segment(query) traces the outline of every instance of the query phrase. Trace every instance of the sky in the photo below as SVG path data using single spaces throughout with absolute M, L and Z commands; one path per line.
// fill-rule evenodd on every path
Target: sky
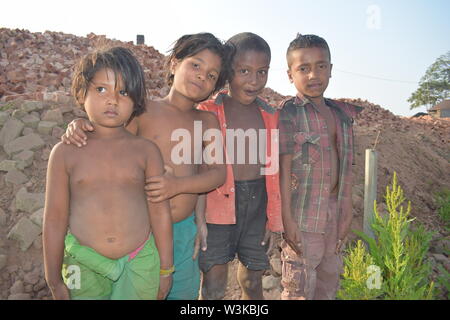
M 324 96 L 331 98 L 360 98 L 377 104 L 397 115 L 407 116 L 426 111 L 425 106 L 411 110 L 407 100 L 416 89 L 421 78 L 436 59 L 450 50 L 450 0 L 344 0 L 340 1 L 334 0 L 180 0 L 138 1 L 96 0 L 60 1 L 50 0 L 28 1 L 2 1 L 0 27 L 26 29 L 32 32 L 56 31 L 83 36 L 92 33 L 123 41 L 135 41 L 137 33 L 145 36 L 145 44 L 153 47 L 165 55 L 175 40 L 185 34 L 201 32 L 210 32 L 225 41 L 235 34 L 242 32 L 253 32 L 264 38 L 271 45 L 272 59 L 267 86 L 284 95 L 295 95 L 295 89 L 286 76 L 286 49 L 297 33 L 318 35 L 326 39 L 330 47 L 333 66 L 332 78 Z

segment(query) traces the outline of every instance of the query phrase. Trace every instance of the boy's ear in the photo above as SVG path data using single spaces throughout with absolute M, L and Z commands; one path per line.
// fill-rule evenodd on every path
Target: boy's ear
M 78 104 L 80 108 L 84 111 L 85 111 L 84 103 L 85 103 L 87 92 L 86 92 L 79 94 L 76 98 Z
M 170 70 L 171 74 L 174 74 L 175 72 L 176 66 L 178 65 L 179 61 L 178 59 L 174 58 L 173 58 L 170 64 Z
M 290 68 L 287 70 L 287 74 L 290 82 L 293 83 L 293 80 Z
M 330 79 L 332 76 L 332 70 L 333 64 L 330 64 Z

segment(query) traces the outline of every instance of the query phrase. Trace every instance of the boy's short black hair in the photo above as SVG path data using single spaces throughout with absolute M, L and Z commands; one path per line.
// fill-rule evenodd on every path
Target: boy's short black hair
M 328 53 L 330 61 L 331 63 L 331 55 L 329 47 L 325 39 L 322 38 L 316 35 L 309 34 L 307 35 L 303 35 L 299 33 L 298 33 L 296 37 L 290 44 L 287 50 L 286 56 L 287 58 L 288 64 L 290 67 L 290 61 L 289 56 L 292 51 L 303 48 L 320 48 L 325 49 Z
M 244 32 L 235 35 L 226 41 L 225 45 L 228 47 L 229 55 L 230 55 L 229 62 L 227 66 L 230 81 L 234 74 L 232 68 L 232 64 L 234 59 L 237 54 L 247 51 L 252 51 L 261 52 L 267 55 L 270 63 L 271 57 L 271 52 L 270 47 L 266 41 L 261 37 L 256 34 L 249 32 Z
M 219 56 L 222 62 L 221 69 L 215 87 L 213 91 L 214 93 L 220 90 L 225 84 L 227 78 L 225 65 L 226 65 L 228 56 L 223 43 L 211 33 L 199 33 L 195 34 L 191 34 L 185 35 L 178 39 L 173 45 L 166 63 L 166 68 L 168 71 L 166 79 L 168 85 L 172 87 L 174 76 L 171 71 L 171 64 L 174 59 L 181 60 L 185 58 L 190 57 L 206 49 L 211 51 Z
M 114 71 L 117 85 L 117 76 L 120 74 L 126 90 L 133 103 L 133 112 L 129 120 L 141 114 L 145 111 L 146 97 L 146 91 L 144 73 L 140 64 L 129 49 L 122 47 L 106 47 L 99 48 L 84 56 L 75 67 L 72 79 L 71 91 L 77 102 L 80 106 L 84 108 L 84 102 L 90 84 L 96 73 L 103 69 L 108 68 Z

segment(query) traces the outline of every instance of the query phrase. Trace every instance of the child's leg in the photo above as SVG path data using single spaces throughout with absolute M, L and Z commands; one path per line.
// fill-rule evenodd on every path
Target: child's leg
M 333 300 L 335 299 L 339 284 L 340 274 L 342 271 L 342 261 L 340 255 L 335 254 L 335 250 L 337 245 L 337 219 L 338 221 L 337 213 L 337 196 L 330 198 L 330 202 L 328 216 L 329 218 L 327 228 L 324 236 L 325 244 L 325 250 L 323 259 L 317 268 L 317 281 L 314 299 L 317 300 Z
M 211 269 L 203 274 L 202 286 L 201 293 L 201 300 L 221 300 L 224 298 L 226 290 L 228 277 L 228 264 L 218 264 L 211 267 Z
M 113 283 L 111 298 L 111 300 L 156 300 L 159 287 L 159 279 L 160 261 L 157 249 L 154 241 L 154 237 L 150 236 L 143 247 L 135 257 L 131 257 L 128 255 L 120 259 L 124 266 L 123 272 L 117 281 Z
M 239 263 L 237 274 L 237 279 L 242 291 L 241 300 L 262 300 L 264 299 L 262 287 L 262 276 L 265 270 L 251 270 L 247 268 L 241 263 Z
M 206 300 L 221 300 L 225 295 L 228 277 L 228 263 L 234 259 L 236 250 L 235 249 L 235 241 L 232 239 L 236 229 L 236 225 L 229 225 L 207 224 L 208 231 L 207 244 L 207 250 L 199 252 L 199 265 L 203 275 L 201 295 L 201 299 Z
M 200 270 L 198 264 L 198 258 L 195 260 L 192 259 L 194 248 L 197 228 L 195 222 L 194 214 L 189 217 L 173 225 L 174 262 L 175 270 L 173 274 L 173 285 L 167 297 L 167 300 L 194 300 L 198 299 L 200 284 Z
M 236 214 L 238 230 L 237 251 L 240 262 L 238 269 L 238 279 L 242 292 L 242 299 L 246 299 L 259 300 L 263 299 L 262 282 L 262 277 L 264 270 L 270 268 L 266 251 L 267 246 L 261 246 L 265 234 L 267 218 L 266 214 L 267 198 L 265 179 L 261 179 L 248 181 L 238 181 L 235 183 L 236 195 Z
M 283 240 L 281 244 L 282 250 L 281 258 L 282 262 L 282 282 L 283 290 L 281 296 L 281 300 L 310 300 L 314 299 L 317 282 L 317 273 L 316 269 L 321 262 L 323 258 L 325 247 L 324 234 L 316 233 L 301 232 L 302 250 L 303 248 L 302 256 L 298 257 L 294 250 Z

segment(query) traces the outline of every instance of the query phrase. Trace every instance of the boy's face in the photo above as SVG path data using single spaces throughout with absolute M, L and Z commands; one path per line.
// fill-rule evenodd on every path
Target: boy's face
M 221 58 L 213 52 L 207 49 L 205 49 L 192 56 L 179 60 L 174 60 L 171 67 L 174 77 L 172 87 L 186 97 L 195 102 L 204 100 L 211 94 L 214 89 L 220 73 L 222 65 Z
M 114 71 L 108 68 L 104 68 L 96 72 L 92 80 L 89 85 L 84 102 L 84 107 L 89 118 L 92 123 L 107 127 L 114 127 L 123 126 L 129 119 L 133 111 L 134 103 L 125 90 L 121 75 L 117 73 L 117 86 L 116 83 L 116 76 Z
M 289 60 L 290 66 L 287 72 L 289 77 L 290 82 L 294 84 L 298 92 L 307 97 L 315 98 L 322 97 L 328 85 L 331 75 L 332 65 L 330 62 L 330 58 L 327 50 L 322 48 L 312 47 L 314 48 L 303 48 L 292 51 L 289 55 Z
M 236 54 L 233 60 L 233 78 L 229 81 L 230 94 L 233 98 L 242 104 L 247 105 L 252 103 L 264 88 L 267 82 L 270 63 L 269 57 L 263 52 L 249 50 Z

